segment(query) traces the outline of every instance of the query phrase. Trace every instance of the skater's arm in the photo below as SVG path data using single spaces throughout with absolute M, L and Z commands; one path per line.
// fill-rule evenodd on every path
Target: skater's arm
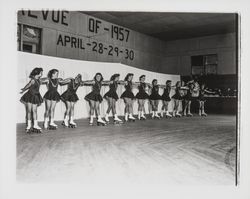
M 204 89 L 205 93 L 210 94 L 216 94 L 216 92 L 210 91 L 206 89 Z
M 39 80 L 41 84 L 45 84 L 49 83 L 49 80 L 46 76 L 46 78 L 40 78 Z
M 164 85 L 158 84 L 159 88 L 163 88 L 162 89 L 166 88 L 166 85 Z
M 125 85 L 127 82 L 123 80 L 121 80 L 117 81 L 118 84 Z
M 140 84 L 140 82 L 133 82 L 133 86 L 139 86 Z
M 67 78 L 65 79 L 59 78 L 58 81 L 60 85 L 65 85 L 70 83 L 72 79 L 73 81 L 73 78 Z
M 93 80 L 88 80 L 84 81 L 81 81 L 81 85 L 84 85 L 89 86 L 95 84 L 95 81 Z
M 30 88 L 30 86 L 34 84 L 35 82 L 35 80 L 31 79 L 33 80 L 29 80 L 31 81 L 23 88 L 21 90 L 20 94 L 21 94 L 26 91 L 26 90 Z
M 115 81 L 105 80 L 107 81 L 102 81 L 102 85 L 108 85 L 113 83 Z

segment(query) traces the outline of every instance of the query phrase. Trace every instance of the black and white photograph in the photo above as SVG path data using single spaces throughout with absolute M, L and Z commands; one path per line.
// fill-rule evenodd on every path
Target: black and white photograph
M 11 45 L 10 50 L 13 55 L 5 56 L 13 65 L 5 64 L 1 65 L 1 80 L 2 100 L 1 127 L 8 139 L 2 139 L 1 163 L 8 159 L 13 163 L 1 168 L 1 187 L 7 187 L 2 193 L 4 198 L 33 198 L 37 187 L 40 193 L 39 198 L 92 198 L 88 194 L 84 196 L 73 191 L 77 187 L 85 187 L 84 193 L 92 191 L 99 195 L 95 198 L 110 198 L 99 191 L 131 189 L 136 192 L 140 191 L 147 196 L 128 195 L 117 192 L 116 198 L 194 198 L 198 195 L 207 198 L 224 198 L 224 191 L 231 198 L 249 198 L 249 194 L 242 191 L 249 180 L 245 173 L 249 159 L 247 149 L 247 119 L 249 107 L 243 105 L 248 102 L 247 87 L 248 76 L 244 66 L 246 61 L 243 49 L 246 22 L 242 5 L 238 9 L 217 9 L 214 4 L 214 9 L 183 9 L 176 7 L 168 9 L 168 3 L 156 5 L 151 1 L 153 8 L 139 9 L 136 3 L 127 8 L 117 9 L 102 2 L 103 9 L 92 2 L 90 8 L 82 6 L 72 9 L 72 4 L 51 7 L 36 5 L 33 1 L 33 6 L 18 4 L 11 9 L 9 5 L 4 12 L 11 12 Z M 63 185 L 58 196 L 53 186 Z M 11 195 L 11 189 L 23 194 Z M 208 187 L 209 195 L 202 191 Z M 51 192 L 42 187 L 50 186 Z M 69 195 L 70 190 L 78 195 Z M 171 187 L 175 189 L 168 192 Z M 75 6 L 82 4 L 78 2 Z

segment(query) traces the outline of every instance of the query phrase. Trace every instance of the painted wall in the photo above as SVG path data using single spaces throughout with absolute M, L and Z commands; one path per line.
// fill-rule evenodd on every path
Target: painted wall
M 191 56 L 195 55 L 218 54 L 218 74 L 236 74 L 235 51 L 235 33 L 203 37 L 165 42 L 129 29 L 113 24 L 79 12 L 55 11 L 23 11 L 18 11 L 18 23 L 25 24 L 42 28 L 42 54 L 51 56 L 82 60 L 121 63 L 138 68 L 161 73 L 187 75 L 191 75 Z M 133 59 L 128 54 L 132 55 Z
M 23 88 L 29 81 L 28 77 L 31 71 L 35 66 L 42 67 L 44 71 L 42 75 L 46 76 L 49 70 L 55 68 L 59 70 L 59 77 L 63 78 L 74 77 L 79 73 L 82 74 L 83 80 L 92 80 L 96 72 L 101 72 L 103 75 L 105 80 L 109 80 L 112 74 L 116 73 L 120 73 L 122 80 L 128 72 L 134 73 L 134 81 L 138 81 L 140 75 L 145 74 L 146 76 L 146 82 L 151 83 L 154 78 L 158 79 L 158 84 L 165 84 L 166 80 L 172 80 L 173 85 L 180 79 L 180 75 L 171 75 L 159 73 L 152 72 L 145 70 L 139 69 L 122 64 L 118 63 L 111 63 L 97 62 L 74 60 L 62 58 L 57 58 L 49 56 L 38 55 L 29 53 L 18 52 L 18 87 L 19 89 Z M 76 103 L 75 112 L 75 118 L 85 118 L 89 117 L 89 107 L 88 102 L 84 99 L 85 95 L 91 91 L 91 87 L 87 86 L 83 86 L 78 89 L 77 93 L 80 100 Z M 24 105 L 20 102 L 21 94 L 17 100 L 17 123 L 25 122 L 25 109 Z M 60 101 L 57 105 L 55 113 L 55 120 L 62 120 L 65 112 L 65 105 Z M 124 115 L 124 103 L 122 99 L 119 99 L 117 103 L 117 111 L 118 115 Z M 38 120 L 42 122 L 45 108 L 45 106 L 43 103 L 38 109 Z M 105 116 L 104 115 L 105 111 L 107 108 L 107 103 L 105 99 L 100 107 L 101 109 L 101 115 Z M 41 85 L 40 92 L 43 97 L 47 89 L 45 85 Z M 120 96 L 124 90 L 123 86 L 119 84 L 118 91 L 118 96 Z M 101 90 L 102 97 L 108 90 L 108 86 L 103 86 Z M 58 88 L 58 90 L 61 95 L 67 88 L 67 86 L 63 86 Z M 147 113 L 149 112 L 150 108 L 148 101 L 147 100 L 145 108 Z M 137 102 L 134 102 L 134 113 L 137 114 L 137 108 L 138 110 Z M 172 105 L 172 101 L 169 105 L 169 110 L 172 111 L 173 103 Z M 135 95 L 138 91 L 137 88 L 132 89 Z M 160 93 L 161 95 L 164 89 L 160 89 Z M 161 108 L 161 102 L 159 105 L 159 111 Z M 19 90 L 16 92 L 18 93 L 21 91 Z M 170 94 L 173 95 L 174 91 Z
M 59 12 L 45 11 L 18 11 L 18 23 L 29 25 L 42 28 L 42 54 L 52 56 L 75 59 L 92 61 L 111 62 L 121 63 L 143 69 L 158 72 L 161 70 L 161 58 L 164 57 L 164 42 L 129 29 L 98 19 L 94 17 L 77 12 L 57 11 Z
M 189 39 L 166 42 L 166 47 L 165 51 L 166 57 L 163 61 L 169 68 L 175 68 L 177 74 L 184 75 L 191 75 L 191 56 L 198 55 L 214 54 L 218 54 L 218 68 L 217 70 L 218 74 L 236 74 L 236 57 L 235 36 L 234 32 L 229 34 L 218 35 L 203 37 Z

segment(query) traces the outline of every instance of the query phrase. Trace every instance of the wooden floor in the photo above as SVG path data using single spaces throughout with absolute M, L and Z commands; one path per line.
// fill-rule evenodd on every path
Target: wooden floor
M 131 122 L 118 126 L 110 124 L 104 127 L 88 126 L 88 120 L 77 120 L 78 128 L 74 129 L 67 129 L 60 126 L 58 130 L 54 131 L 46 131 L 42 134 L 29 135 L 24 132 L 25 124 L 17 124 L 17 180 L 23 182 L 32 182 L 59 183 L 70 182 L 93 183 L 117 183 L 121 182 L 138 183 L 156 183 L 179 184 L 188 185 L 193 184 L 206 185 L 210 184 L 215 185 L 235 185 L 236 131 L 236 116 L 214 115 L 209 115 L 208 117 L 176 118 L 171 119 L 153 120 Z

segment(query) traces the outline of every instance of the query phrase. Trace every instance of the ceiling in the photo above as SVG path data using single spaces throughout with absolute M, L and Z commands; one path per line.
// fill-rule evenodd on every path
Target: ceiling
M 87 11 L 81 11 L 81 12 L 115 24 L 152 36 L 161 40 L 167 41 L 180 39 L 184 39 L 196 37 L 207 36 L 216 34 L 220 34 L 231 33 L 236 31 L 236 19 L 236 14 L 228 13 L 174 13 L 152 12 L 119 12 Z

